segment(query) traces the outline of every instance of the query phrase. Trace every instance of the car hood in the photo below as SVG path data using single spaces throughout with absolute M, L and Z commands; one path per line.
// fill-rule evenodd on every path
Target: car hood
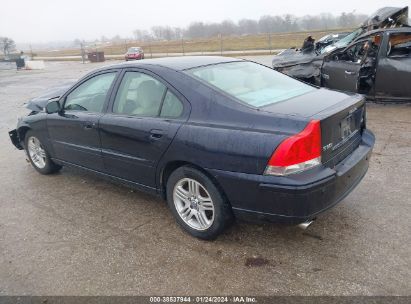
M 315 60 L 321 59 L 325 56 L 312 51 L 314 52 L 305 53 L 295 49 L 288 49 L 273 57 L 272 64 L 274 68 L 276 68 L 295 65 L 300 64 L 309 63 Z
M 400 25 L 408 25 L 408 6 L 402 8 L 394 7 L 385 7 L 381 8 L 371 15 L 368 19 L 363 22 L 362 26 L 365 27 L 371 26 L 376 27 L 384 27 L 393 23 Z
M 49 101 L 60 97 L 66 92 L 67 92 L 70 87 L 76 82 L 74 81 L 70 81 L 60 86 L 52 88 L 44 92 L 42 95 L 37 97 L 30 100 L 26 103 L 26 108 L 30 109 L 30 110 L 38 112 L 43 110 Z

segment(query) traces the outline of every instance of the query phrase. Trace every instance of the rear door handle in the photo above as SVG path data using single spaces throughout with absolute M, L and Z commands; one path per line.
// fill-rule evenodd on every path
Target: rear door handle
M 355 73 L 356 72 L 350 71 L 345 70 L 345 74 L 350 75 L 354 75 Z
M 150 131 L 150 139 L 154 140 L 158 140 L 158 139 L 162 138 L 163 134 L 164 136 L 164 131 L 162 131 L 164 130 L 154 129 Z
M 86 130 L 90 130 L 93 129 L 96 125 L 96 123 L 94 122 L 86 122 L 83 124 L 83 128 Z

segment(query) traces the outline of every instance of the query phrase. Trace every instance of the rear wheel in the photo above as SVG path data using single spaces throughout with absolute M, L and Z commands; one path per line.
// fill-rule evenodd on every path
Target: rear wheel
M 52 161 L 49 154 L 45 149 L 43 145 L 36 134 L 32 131 L 28 131 L 25 136 L 25 147 L 27 155 L 32 165 L 39 173 L 44 174 L 50 174 L 58 171 L 62 168 Z
M 209 178 L 203 172 L 191 167 L 185 166 L 179 168 L 172 173 L 167 182 L 167 198 L 168 204 L 179 225 L 186 231 L 193 236 L 203 239 L 210 240 L 215 238 L 231 223 L 233 218 L 231 208 L 219 190 Z

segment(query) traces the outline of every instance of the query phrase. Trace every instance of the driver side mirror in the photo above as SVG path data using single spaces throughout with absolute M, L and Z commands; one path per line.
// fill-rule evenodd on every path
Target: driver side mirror
M 45 109 L 47 114 L 51 114 L 60 112 L 61 108 L 59 102 L 55 100 L 56 101 L 51 101 L 47 104 Z

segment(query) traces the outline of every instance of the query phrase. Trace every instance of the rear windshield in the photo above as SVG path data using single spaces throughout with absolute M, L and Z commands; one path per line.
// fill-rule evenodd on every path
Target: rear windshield
M 273 70 L 273 69 L 255 63 L 245 62 L 234 62 L 212 65 L 186 70 L 186 73 L 190 74 L 214 87 L 215 87 L 243 102 L 254 107 L 261 107 L 305 94 L 311 91 L 315 90 L 315 88 Z

